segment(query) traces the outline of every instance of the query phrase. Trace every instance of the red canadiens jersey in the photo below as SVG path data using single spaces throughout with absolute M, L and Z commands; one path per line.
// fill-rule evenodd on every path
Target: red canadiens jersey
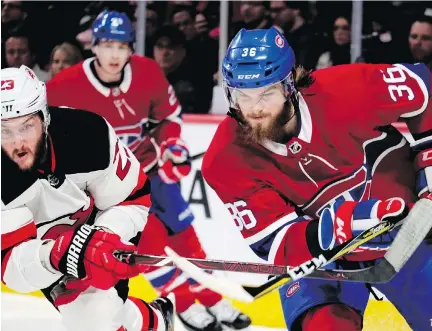
M 423 65 L 378 65 L 356 64 L 339 66 L 314 72 L 315 81 L 310 87 L 301 91 L 298 121 L 299 134 L 284 145 L 269 140 L 258 144 L 246 144 L 239 139 L 236 132 L 241 129 L 235 119 L 227 118 L 221 123 L 204 158 L 202 171 L 205 178 L 227 207 L 243 236 L 257 255 L 266 260 L 280 262 L 277 258 L 284 248 L 283 239 L 292 224 L 317 217 L 323 209 L 339 199 L 360 201 L 371 197 L 383 199 L 396 196 L 414 202 L 415 170 L 409 144 L 391 124 L 397 121 L 405 121 L 413 136 L 425 138 L 425 132 L 431 135 L 432 121 L 432 110 L 428 103 L 430 91 L 430 71 Z
M 60 73 L 47 83 L 47 90 L 48 102 L 50 106 L 65 106 L 73 108 L 84 109 L 98 114 L 106 118 L 113 127 L 120 138 L 136 156 L 146 172 L 157 163 L 157 146 L 169 138 L 179 138 L 181 130 L 179 117 L 181 109 L 172 87 L 167 81 L 157 63 L 151 59 L 136 55 L 133 55 L 130 61 L 125 67 L 121 84 L 117 87 L 108 87 L 102 84 L 95 75 L 94 66 L 94 58 L 88 59 Z

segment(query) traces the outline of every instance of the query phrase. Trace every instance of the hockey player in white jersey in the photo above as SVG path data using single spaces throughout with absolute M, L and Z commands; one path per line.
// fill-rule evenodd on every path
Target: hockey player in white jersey
M 1 279 L 6 286 L 18 292 L 41 290 L 59 311 L 66 329 L 73 331 L 139 331 L 143 330 L 172 331 L 173 303 L 167 298 L 160 298 L 149 304 L 137 298 L 128 297 L 127 280 L 143 271 L 139 268 L 119 261 L 112 255 L 116 251 L 136 251 L 136 247 L 128 242 L 145 227 L 150 205 L 150 183 L 132 152 L 118 140 L 112 127 L 101 117 L 89 112 L 47 106 L 45 86 L 28 67 L 1 69 L 1 77 L 2 215 L 1 232 L 2 246 Z M 50 296 L 51 291 L 65 276 L 74 277 L 72 281 L 66 283 L 65 292 L 53 301 Z

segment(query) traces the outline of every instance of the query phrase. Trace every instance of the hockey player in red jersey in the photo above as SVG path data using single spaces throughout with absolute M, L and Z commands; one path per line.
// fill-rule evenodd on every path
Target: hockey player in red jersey
M 136 266 L 131 266 L 116 259 L 112 253 L 117 250 L 135 252 L 138 248 L 127 242 L 144 228 L 150 207 L 149 179 L 141 170 L 139 163 L 127 147 L 119 141 L 112 127 L 100 116 L 88 112 L 47 106 L 45 83 L 40 82 L 28 67 L 1 69 L 1 96 L 2 100 L 1 125 L 2 165 L 2 207 L 1 248 L 2 252 L 1 275 L 2 282 L 15 291 L 26 292 L 41 290 L 60 312 L 65 328 L 72 331 L 85 331 L 106 330 L 116 331 L 173 330 L 173 304 L 168 298 L 161 298 L 149 304 L 135 297 L 128 297 L 127 279 L 137 275 L 142 271 Z M 66 288 L 52 302 L 50 293 L 65 276 L 75 279 L 66 283 Z
M 187 202 L 183 199 L 177 182 L 190 172 L 191 167 L 187 159 L 189 155 L 188 149 L 180 137 L 181 131 L 180 107 L 173 89 L 168 83 L 156 62 L 151 59 L 133 54 L 133 44 L 135 40 L 135 32 L 127 16 L 123 13 L 111 12 L 102 12 L 93 24 L 93 51 L 95 56 L 60 73 L 47 84 L 49 105 L 85 109 L 105 117 L 114 128 L 118 136 L 132 151 L 140 162 L 143 170 L 151 177 L 152 209 L 138 246 L 139 252 L 156 255 L 164 255 L 164 247 L 168 245 L 184 256 L 204 258 L 205 254 L 198 239 L 192 224 L 194 217 Z M 238 329 L 246 328 L 250 323 L 250 319 L 235 308 L 218 294 L 195 283 L 176 268 L 153 268 L 146 271 L 146 276 L 161 295 L 166 295 L 170 292 L 176 293 L 176 309 L 182 322 L 192 330 L 222 330 L 222 324 Z
M 432 192 L 432 110 L 429 103 L 431 90 L 431 72 L 422 64 L 369 65 L 365 64 L 344 65 L 317 71 L 311 74 L 296 66 L 293 51 L 283 36 L 274 27 L 267 30 L 241 30 L 232 41 L 223 62 L 224 87 L 229 104 L 229 117 L 220 124 L 203 161 L 203 175 L 225 204 L 246 241 L 258 256 L 272 263 L 296 266 L 325 250 L 333 248 L 390 216 L 404 219 L 410 204 Z M 288 329 L 310 331 L 361 330 L 363 313 L 370 294 L 365 284 L 303 279 L 281 289 L 280 296 Z M 414 330 L 429 330 L 430 309 L 428 301 L 432 295 L 432 247 L 425 241 L 405 266 L 390 282 L 376 286 L 394 304 Z M 394 232 L 368 243 L 337 262 L 336 268 L 357 268 L 369 265 L 382 257 L 394 238 Z

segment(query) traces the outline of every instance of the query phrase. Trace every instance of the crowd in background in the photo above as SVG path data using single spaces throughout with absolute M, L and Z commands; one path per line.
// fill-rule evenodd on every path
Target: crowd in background
M 91 51 L 92 41 L 91 24 L 98 14 L 105 9 L 125 12 L 136 24 L 137 1 L 39 1 L 29 2 L 5 0 L 2 4 L 1 25 L 2 67 L 19 67 L 22 63 L 32 68 L 41 80 L 46 81 L 65 68 L 93 55 Z M 214 87 L 217 82 L 218 62 L 220 1 L 146 1 L 146 28 L 145 55 L 155 59 L 176 91 L 185 113 L 208 113 L 211 107 Z M 351 62 L 351 24 L 352 2 L 304 1 L 234 1 L 229 3 L 229 40 L 241 29 L 267 28 L 274 25 L 284 34 L 295 52 L 297 63 L 309 69 L 314 70 Z M 428 2 L 404 1 L 382 2 L 364 2 L 363 14 L 362 55 L 356 61 L 369 63 L 424 62 L 432 69 L 432 8 L 427 8 Z

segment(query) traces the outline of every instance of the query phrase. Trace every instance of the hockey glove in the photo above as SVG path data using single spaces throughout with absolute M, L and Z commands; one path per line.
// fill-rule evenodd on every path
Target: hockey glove
M 83 281 L 88 285 L 100 289 L 105 290 L 112 287 L 121 279 L 127 279 L 138 275 L 142 270 L 137 266 L 132 266 L 126 263 L 121 262 L 112 254 L 116 251 L 121 251 L 134 252 L 138 249 L 133 245 L 123 243 L 118 235 L 102 231 L 95 227 L 84 224 L 80 226 L 74 231 L 68 231 L 59 236 L 56 240 L 50 254 L 50 260 L 53 267 L 64 274 L 74 277 Z
M 390 217 L 402 220 L 408 213 L 408 208 L 405 202 L 399 198 L 392 198 L 384 201 L 373 199 L 361 202 L 348 201 L 336 202 L 329 208 L 324 209 L 320 216 L 319 222 L 318 233 L 319 244 L 323 250 L 331 249 L 345 242 L 358 235 L 362 232 L 376 225 L 383 220 Z M 394 239 L 395 233 L 387 232 L 367 242 L 351 253 L 345 256 L 347 261 L 367 261 L 382 258 Z
M 159 162 L 159 166 L 158 173 L 161 178 L 164 182 L 169 184 L 174 183 L 180 181 L 184 177 L 188 175 L 191 170 L 191 164 L 188 160 L 189 152 L 183 141 L 180 139 L 175 138 L 171 138 L 161 144 L 161 157 Z

